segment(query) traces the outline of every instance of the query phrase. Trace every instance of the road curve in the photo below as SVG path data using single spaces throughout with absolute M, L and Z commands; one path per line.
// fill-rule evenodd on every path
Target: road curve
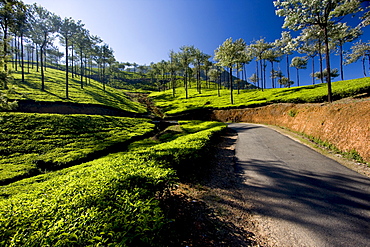
M 236 166 L 243 177 L 243 187 L 248 199 L 252 205 L 253 218 L 257 223 L 259 231 L 270 239 L 268 245 L 281 246 L 370 246 L 370 179 L 349 169 L 305 146 L 271 129 L 261 125 L 237 123 L 233 123 L 228 126 L 239 134 L 236 146 Z

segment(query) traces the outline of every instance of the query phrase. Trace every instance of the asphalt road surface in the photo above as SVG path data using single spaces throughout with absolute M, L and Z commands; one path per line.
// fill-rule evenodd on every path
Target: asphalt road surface
M 270 240 L 269 244 L 277 246 L 370 246 L 370 179 L 349 169 L 302 144 L 269 128 L 260 125 L 237 123 L 228 125 L 238 133 L 236 148 L 237 167 L 245 180 L 243 184 L 248 199 L 252 204 L 253 217 L 258 223 L 258 227 Z

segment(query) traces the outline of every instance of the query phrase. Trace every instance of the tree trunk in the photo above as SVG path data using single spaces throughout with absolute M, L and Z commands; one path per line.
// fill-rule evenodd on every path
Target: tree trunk
M 330 57 L 329 43 L 328 32 L 326 25 L 324 28 L 325 39 L 326 53 L 326 61 L 327 73 L 327 77 L 328 95 L 328 102 L 331 103 L 332 101 L 332 94 L 331 81 L 331 77 L 330 72 L 331 74 Z
M 68 82 L 69 78 L 69 66 L 68 62 L 69 64 L 68 57 L 68 39 L 69 38 L 65 37 L 66 55 L 65 53 L 66 59 L 66 99 L 69 99 L 69 88 L 68 90 L 69 84 L 68 86 L 69 80 Z
M 24 83 L 24 53 L 23 38 L 23 33 L 21 33 L 21 38 L 20 36 L 21 40 L 21 61 L 22 67 L 21 65 L 22 69 L 22 83 Z
M 321 42 L 319 42 L 319 54 L 320 70 L 320 77 L 321 83 L 324 83 L 323 70 L 323 66 L 322 59 L 323 61 L 321 50 Z
M 362 59 L 362 64 L 364 76 L 365 78 L 367 76 L 366 72 L 365 61 L 365 55 Z
M 234 104 L 233 95 L 233 89 L 232 74 L 232 67 L 229 67 L 230 81 L 230 94 L 231 104 Z
M 6 74 L 8 71 L 8 62 L 7 57 L 8 49 L 7 45 L 8 46 L 7 42 L 8 36 L 8 29 L 7 24 L 5 21 L 3 30 L 4 30 L 3 34 L 3 38 L 4 42 L 3 42 L 4 60 L 4 70 Z M 5 80 L 7 79 L 3 80 L 3 89 L 8 89 L 7 80 Z
M 220 95 L 221 81 L 221 73 L 218 79 L 218 97 L 222 96 Z
M 272 74 L 271 78 L 272 88 L 275 88 L 275 79 L 274 72 L 275 74 L 274 70 L 274 66 L 273 61 L 269 61 L 271 62 L 271 68 L 272 66 L 271 72 L 272 70 L 271 76 Z
M 37 48 L 37 43 L 36 45 L 36 72 L 39 72 L 39 50 Z
M 74 48 L 72 43 L 71 50 L 71 73 L 73 79 L 74 77 Z
M 314 71 L 315 73 L 314 68 L 314 63 L 315 65 L 314 61 L 314 57 L 312 57 L 312 84 L 315 85 L 315 80 Z
M 184 83 L 185 89 L 186 99 L 188 99 L 188 90 L 187 75 L 187 68 L 185 68 L 185 70 Z
M 341 80 L 344 80 L 344 76 L 343 65 L 343 47 L 341 43 L 339 47 L 340 51 L 340 64 L 341 76 Z
M 83 71 L 84 67 L 83 66 L 83 52 L 81 47 L 80 50 L 80 79 L 81 89 L 83 89 L 83 73 L 84 75 Z
M 297 67 L 296 71 L 297 69 L 297 85 L 299 88 L 299 69 Z
M 41 67 L 40 65 L 41 69 L 41 82 L 42 80 L 41 90 L 44 91 L 45 89 L 44 80 L 44 76 L 43 61 L 43 46 L 44 46 L 43 44 L 40 48 L 40 61 L 41 65 L 40 63 Z
M 287 67 L 287 73 L 288 81 L 290 81 L 290 76 L 289 61 L 289 56 L 287 53 L 286 57 Z
M 257 88 L 259 88 L 259 65 L 257 59 L 256 62 L 256 68 L 257 82 Z
M 263 70 L 263 64 L 261 59 L 260 61 L 260 66 L 261 80 L 261 86 L 263 92 L 264 90 L 264 85 Z
M 15 35 L 14 40 L 14 50 L 15 56 L 14 58 L 15 60 L 13 64 L 15 65 L 15 71 L 18 71 L 18 49 L 17 38 Z M 5 40 L 4 42 L 6 42 Z

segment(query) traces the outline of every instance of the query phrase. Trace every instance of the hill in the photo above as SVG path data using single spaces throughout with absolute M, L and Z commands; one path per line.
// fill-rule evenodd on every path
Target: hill
M 51 68 L 47 68 L 45 72 L 45 90 L 41 92 L 41 74 L 34 69 L 30 69 L 30 73 L 25 73 L 25 82 L 21 82 L 21 73 L 17 71 L 13 73 L 14 81 L 9 84 L 11 89 L 7 94 L 10 100 L 41 102 L 60 102 L 107 106 L 124 111 L 138 113 L 143 113 L 147 111 L 140 103 L 132 101 L 126 94 L 124 90 L 119 90 L 106 85 L 105 86 L 105 91 L 102 84 L 92 79 L 85 79 L 84 82 L 83 88 L 81 88 L 80 78 L 75 76 L 70 75 L 69 80 L 69 96 L 67 100 L 66 96 L 65 73 L 64 71 Z
M 162 111 L 169 117 L 175 118 L 187 113 L 191 114 L 200 109 L 221 109 L 248 108 L 266 105 L 276 103 L 310 103 L 325 102 L 327 98 L 327 88 L 326 84 L 319 84 L 315 85 L 287 88 L 280 88 L 260 90 L 261 89 L 240 90 L 240 94 L 234 89 L 234 104 L 230 104 L 230 91 L 226 89 L 222 89 L 219 97 L 216 89 L 206 89 L 200 94 L 194 89 L 189 89 L 189 99 L 185 99 L 185 91 L 181 88 L 177 89 L 176 97 L 173 97 L 171 91 L 158 92 L 152 93 L 149 96 Z M 334 82 L 332 85 L 333 91 L 333 98 L 336 100 L 364 93 L 370 95 L 370 77 L 358 79 Z

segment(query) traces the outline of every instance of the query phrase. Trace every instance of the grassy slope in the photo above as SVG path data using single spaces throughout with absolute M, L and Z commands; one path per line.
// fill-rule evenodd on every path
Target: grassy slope
M 41 76 L 39 72 L 36 72 L 36 69 L 31 69 L 29 74 L 25 73 L 25 83 L 21 83 L 21 75 L 20 71 L 13 73 L 14 81 L 10 85 L 14 93 L 8 95 L 11 99 L 24 100 L 47 101 L 52 102 L 57 101 L 90 104 L 96 104 L 105 105 L 132 112 L 142 113 L 146 111 L 145 107 L 136 102 L 131 101 L 124 93 L 122 90 L 118 90 L 107 86 L 104 92 L 102 84 L 94 80 L 90 80 L 90 82 L 81 89 L 80 78 L 69 76 L 69 99 L 65 99 L 66 95 L 65 91 L 66 87 L 65 80 L 65 71 L 48 68 L 45 72 L 45 91 L 41 91 Z
M 39 173 L 39 170 L 45 170 L 54 169 L 65 164 L 69 163 L 82 159 L 95 152 L 109 148 L 118 143 L 122 143 L 136 136 L 140 136 L 153 130 L 154 125 L 148 119 L 136 119 L 119 117 L 78 115 L 40 114 L 14 113 L 0 113 L 1 126 L 0 145 L 0 183 L 9 180 L 13 180 L 17 177 L 23 177 L 30 173 Z
M 87 163 L 27 179 L 0 188 L 0 245 L 9 245 L 15 242 L 19 245 L 26 246 L 110 246 L 154 246 L 158 245 L 158 232 L 167 221 L 155 197 L 172 183 L 174 178 L 173 166 L 180 167 L 187 171 L 200 167 L 194 162 L 188 162 L 189 158 L 193 161 L 205 152 L 215 134 L 227 126 L 222 123 L 182 122 L 182 135 L 165 143 L 126 153 L 116 153 Z
M 190 89 L 189 92 L 190 97 L 186 100 L 184 91 L 181 87 L 177 89 L 177 94 L 175 98 L 172 97 L 172 91 L 170 90 L 163 92 L 157 92 L 150 94 L 156 105 L 162 108 L 164 112 L 168 115 L 179 113 L 189 110 L 204 108 L 213 108 L 220 109 L 222 108 L 259 106 L 272 103 L 285 102 L 295 103 L 316 102 L 324 102 L 327 97 L 327 84 L 318 84 L 311 86 L 304 86 L 298 87 L 261 90 L 241 90 L 239 95 L 235 89 L 234 91 L 234 105 L 230 105 L 230 91 L 225 89 L 221 90 L 221 97 L 218 97 L 216 89 L 203 89 L 202 94 L 198 94 L 195 89 Z M 365 92 L 369 92 L 370 88 L 370 77 L 358 79 L 335 82 L 332 85 L 334 99 L 338 99 L 351 96 Z

